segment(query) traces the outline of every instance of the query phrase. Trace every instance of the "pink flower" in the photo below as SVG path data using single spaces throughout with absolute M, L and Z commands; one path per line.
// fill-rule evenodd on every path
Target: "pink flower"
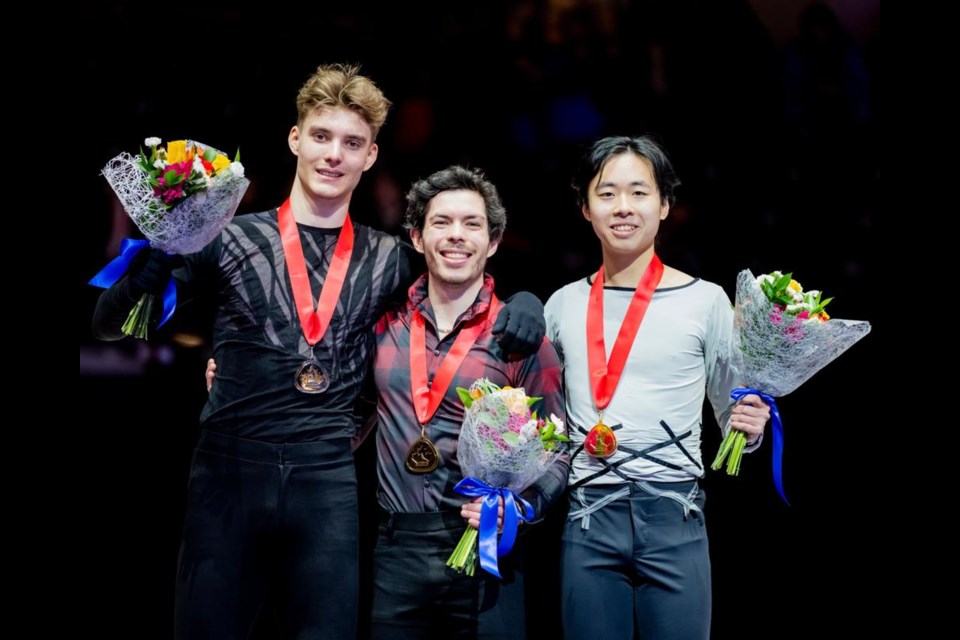
M 511 413 L 508 419 L 507 428 L 515 433 L 519 434 L 521 429 L 526 423 L 529 418 L 515 413 Z
M 798 313 L 798 315 L 784 331 L 784 336 L 790 343 L 795 343 L 801 340 L 805 334 L 803 327 L 803 320 Z M 802 313 L 809 315 L 806 311 Z
M 192 162 L 181 162 L 169 165 L 161 176 L 157 178 L 158 185 L 153 188 L 154 194 L 161 197 L 166 205 L 170 205 L 184 197 L 184 186 L 192 170 Z M 175 182 L 172 185 L 168 183 L 167 176 L 172 171 L 175 175 L 170 182 Z

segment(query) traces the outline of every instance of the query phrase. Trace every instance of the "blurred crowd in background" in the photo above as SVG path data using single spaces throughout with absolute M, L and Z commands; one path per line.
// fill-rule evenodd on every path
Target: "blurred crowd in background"
M 120 239 L 137 235 L 99 171 L 119 151 L 135 151 L 147 136 L 196 139 L 232 154 L 237 147 L 252 184 L 237 215 L 274 208 L 287 196 L 296 163 L 286 144 L 299 86 L 321 62 L 357 62 L 395 104 L 378 139 L 379 159 L 362 181 L 350 209 L 354 220 L 397 233 L 410 181 L 456 162 L 483 169 L 500 190 L 510 219 L 501 249 L 489 265 L 502 297 L 524 288 L 545 299 L 562 285 L 597 270 L 600 248 L 569 187 L 573 162 L 600 135 L 654 133 L 671 154 L 683 184 L 659 239 L 663 262 L 722 285 L 732 297 L 737 271 L 792 271 L 803 285 L 836 297 L 829 310 L 834 317 L 871 320 L 875 332 L 781 403 L 787 431 L 786 486 L 794 506 L 781 504 L 770 481 L 769 444 L 745 464 L 740 479 L 707 472 L 708 514 L 714 558 L 714 637 L 776 637 L 776 624 L 815 630 L 816 620 L 851 614 L 837 599 L 857 585 L 868 559 L 855 532 L 843 527 L 846 483 L 868 471 L 857 426 L 877 419 L 880 409 L 870 405 L 885 327 L 875 305 L 882 284 L 878 237 L 880 148 L 879 1 L 856 2 L 523 0 L 514 2 L 428 3 L 318 3 L 253 7 L 185 6 L 174 23 L 152 4 L 113 1 L 88 10 L 90 38 L 79 55 L 86 84 L 80 176 L 84 207 L 79 243 L 81 413 L 99 427 L 81 438 L 97 457 L 83 475 L 95 536 L 96 570 L 105 573 L 117 615 L 156 622 L 156 637 L 169 637 L 174 567 L 189 456 L 203 399 L 203 364 L 209 352 L 208 309 L 189 305 L 148 344 L 94 342 L 88 325 L 98 291 L 84 284 L 119 248 Z M 821 581 L 814 596 L 796 585 L 810 578 Z M 712 457 L 716 443 L 705 442 L 704 458 Z M 113 631 L 104 612 L 103 631 Z

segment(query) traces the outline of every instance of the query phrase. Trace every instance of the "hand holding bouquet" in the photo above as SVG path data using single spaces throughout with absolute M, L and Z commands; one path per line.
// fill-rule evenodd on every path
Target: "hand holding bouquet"
M 210 242 L 230 222 L 249 184 L 238 154 L 232 162 L 217 149 L 189 140 L 172 141 L 164 149 L 159 138 L 151 137 L 143 141 L 149 152 L 142 151 L 135 157 L 125 152 L 112 159 L 104 168 L 102 173 L 118 197 L 124 209 L 152 246 L 169 253 L 184 254 L 197 251 Z M 121 255 L 90 281 L 96 286 L 109 287 L 125 273 L 131 261 L 148 243 L 141 241 L 125 241 Z M 125 334 L 145 338 L 153 304 L 153 296 L 145 293 L 131 312 L 122 330 Z M 171 279 L 164 294 L 164 311 L 160 324 L 167 320 L 175 308 L 175 288 Z
M 456 388 L 467 410 L 459 438 L 458 459 L 465 477 L 454 489 L 470 497 L 484 497 L 479 530 L 469 526 L 446 564 L 460 572 L 474 575 L 476 560 L 479 553 L 481 567 L 500 578 L 496 558 L 509 552 L 515 540 L 518 522 L 533 518 L 531 505 L 515 494 L 533 484 L 559 456 L 569 440 L 564 433 L 563 420 L 553 415 L 546 421 L 529 408 L 541 398 L 527 397 L 522 388 L 501 387 L 482 377 L 468 389 Z M 502 538 L 497 540 L 497 515 L 501 499 L 504 507 Z
M 735 307 L 734 350 L 735 361 L 748 389 L 736 389 L 731 394 L 735 400 L 751 392 L 759 395 L 771 406 L 774 446 L 774 479 L 780 494 L 784 496 L 780 471 L 782 451 L 782 427 L 774 399 L 790 393 L 868 333 L 871 328 L 869 322 L 832 319 L 823 311 L 832 298 L 824 300 L 820 291 L 804 292 L 802 286 L 788 274 L 777 271 L 756 277 L 747 269 L 738 275 Z M 746 435 L 739 431 L 729 430 L 711 467 L 718 470 L 726 461 L 727 474 L 738 474 L 743 450 L 746 445 Z

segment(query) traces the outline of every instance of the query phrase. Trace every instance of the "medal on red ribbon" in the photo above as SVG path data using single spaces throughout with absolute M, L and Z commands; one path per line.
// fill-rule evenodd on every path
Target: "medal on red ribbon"
M 479 314 L 467 322 L 460 330 L 450 350 L 442 360 L 431 383 L 427 378 L 425 320 L 419 309 L 415 309 L 411 318 L 410 335 L 410 365 L 411 387 L 415 411 L 420 427 L 420 437 L 410 446 L 405 459 L 405 468 L 413 474 L 428 474 L 439 466 L 441 458 L 438 448 L 426 435 L 425 427 L 435 413 L 460 366 L 484 329 L 491 310 L 496 308 L 498 301 L 494 294 L 487 312 Z
M 354 242 L 354 232 L 348 211 L 345 217 L 326 276 L 325 276 L 316 308 L 314 307 L 311 286 L 296 221 L 288 198 L 278 210 L 278 222 L 287 270 L 290 277 L 292 292 L 303 334 L 311 349 L 311 356 L 298 367 L 294 377 L 294 387 L 303 393 L 314 394 L 325 392 L 330 387 L 330 376 L 314 356 L 313 349 L 323 336 L 330 323 L 346 278 Z
M 603 422 L 603 412 L 609 404 L 620 380 L 631 348 L 657 286 L 661 280 L 664 268 L 659 258 L 654 254 L 637 286 L 618 333 L 615 343 L 608 360 L 606 356 L 603 314 L 603 294 L 604 272 L 601 266 L 591 287 L 589 298 L 586 323 L 588 362 L 591 390 L 598 413 L 598 421 L 588 433 L 584 441 L 584 450 L 591 456 L 605 458 L 614 454 L 618 447 L 617 439 L 612 429 Z

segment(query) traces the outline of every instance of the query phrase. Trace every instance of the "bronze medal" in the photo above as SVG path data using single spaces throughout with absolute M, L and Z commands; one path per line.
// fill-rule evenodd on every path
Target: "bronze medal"
M 408 471 L 414 474 L 426 474 L 431 472 L 439 466 L 440 462 L 440 454 L 437 448 L 425 435 L 424 427 L 422 425 L 421 430 L 421 435 L 409 448 L 405 458 L 405 466 Z
M 301 364 L 297 370 L 294 380 L 294 385 L 297 390 L 309 394 L 317 394 L 322 393 L 328 389 L 330 385 L 330 377 L 316 360 L 310 359 Z
M 311 350 L 311 356 L 298 367 L 294 377 L 294 386 L 298 391 L 309 394 L 324 393 L 330 386 L 330 376 L 313 356 L 313 350 L 324 335 L 331 322 L 348 270 L 354 243 L 354 233 L 349 213 L 345 213 L 343 222 L 329 267 L 325 275 L 319 298 L 315 307 L 310 282 L 310 275 L 307 269 L 296 220 L 289 199 L 278 210 L 277 218 L 283 249 L 284 257 L 301 331 Z

